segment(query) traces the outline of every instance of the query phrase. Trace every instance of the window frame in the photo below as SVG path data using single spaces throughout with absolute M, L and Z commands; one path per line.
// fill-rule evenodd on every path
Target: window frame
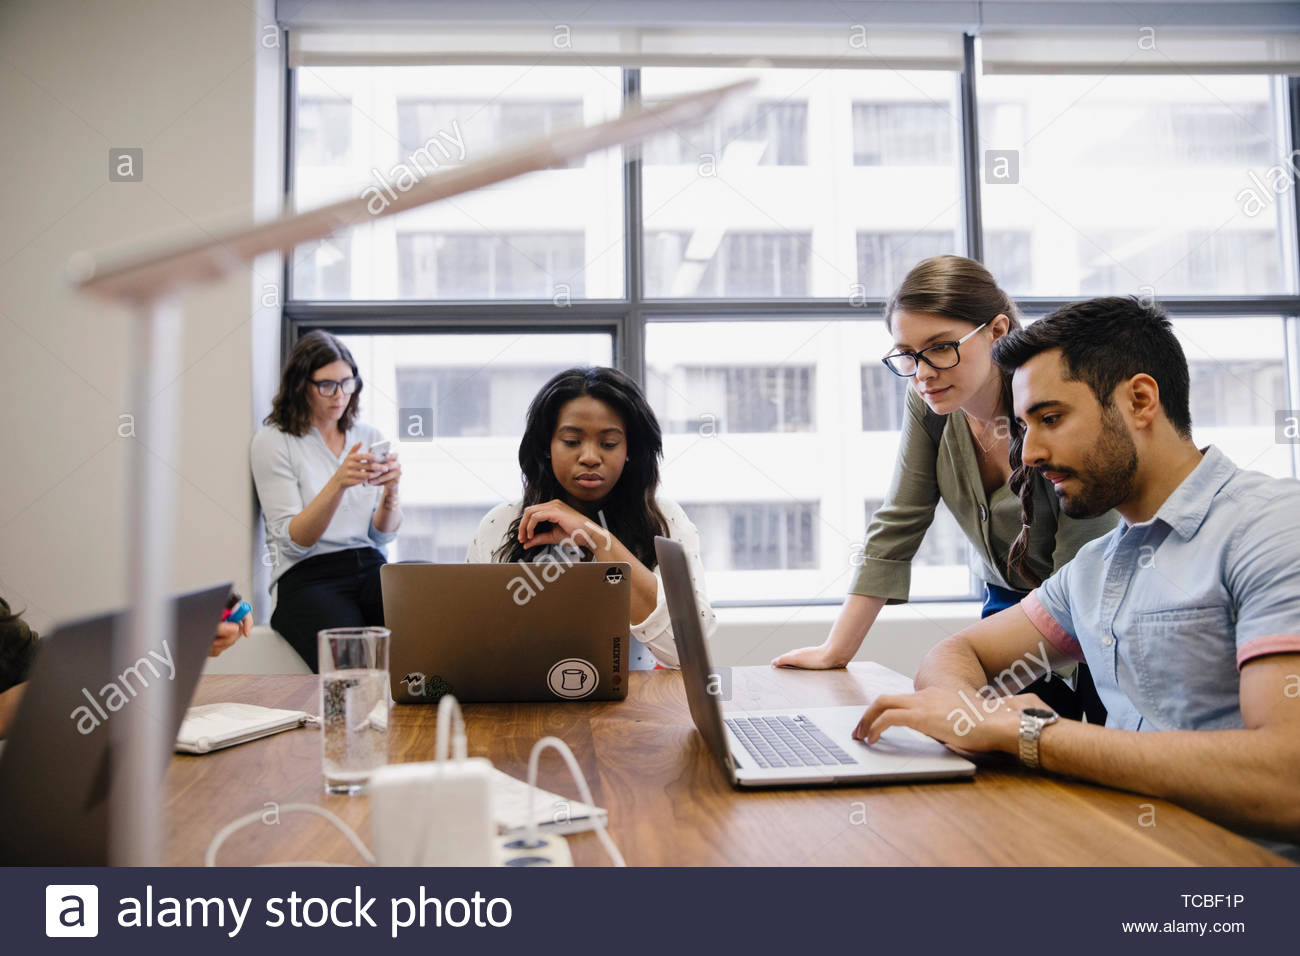
M 281 360 L 301 335 L 318 328 L 341 334 L 605 332 L 612 336 L 616 366 L 644 386 L 646 382 L 645 339 L 648 324 L 669 322 L 780 321 L 875 320 L 885 305 L 884 297 L 731 299 L 645 297 L 641 158 L 627 155 L 623 162 L 624 290 L 623 298 L 579 299 L 559 305 L 549 300 L 363 301 L 324 302 L 292 299 L 292 257 L 285 256 L 282 279 L 285 292 L 281 316 Z M 981 152 L 977 126 L 978 109 L 976 36 L 965 34 L 963 70 L 956 74 L 958 115 L 957 152 L 961 204 L 960 253 L 983 262 L 984 256 L 980 190 Z M 1161 297 L 1161 303 L 1175 318 L 1281 316 L 1284 331 L 1286 392 L 1294 407 L 1300 408 L 1300 294 Z M 294 67 L 286 65 L 284 152 L 286 197 L 292 195 L 297 92 Z M 1288 154 L 1300 147 L 1300 76 L 1275 78 L 1284 88 L 1283 105 Z M 717 607 L 779 607 L 841 604 L 841 597 L 715 601 Z M 1291 269 L 1300 278 L 1300 188 L 1291 188 L 1290 233 L 1282 237 L 1290 246 Z M 1036 319 L 1078 298 L 1042 296 L 1016 299 L 1026 319 Z M 622 94 L 625 107 L 640 102 L 640 68 L 622 69 Z M 972 594 L 912 598 L 912 604 L 979 601 L 980 595 Z M 1292 475 L 1300 475 L 1300 444 L 1291 449 Z

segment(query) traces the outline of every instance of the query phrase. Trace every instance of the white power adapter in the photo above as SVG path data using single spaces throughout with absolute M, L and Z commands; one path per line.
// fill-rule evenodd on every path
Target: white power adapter
M 492 765 L 486 758 L 467 758 L 463 716 L 454 697 L 446 694 L 439 702 L 434 762 L 410 763 L 384 766 L 372 773 L 369 784 L 373 846 L 376 860 L 380 866 L 492 866 L 498 862 L 498 845 L 492 802 Z M 454 760 L 447 760 L 448 740 L 455 720 Z
M 568 746 L 556 737 L 541 738 L 530 753 L 528 825 L 524 832 L 497 837 L 492 794 L 494 770 L 486 758 L 468 758 L 463 716 L 456 698 L 446 694 L 439 702 L 434 762 L 388 765 L 373 772 L 369 782 L 374 860 L 379 866 L 461 866 L 570 867 L 574 864 L 566 840 L 557 834 L 540 835 L 533 809 L 539 758 L 543 749 L 555 748 L 567 764 L 587 805 L 594 807 L 591 792 Z M 617 866 L 626 865 L 607 833 L 603 821 L 597 820 L 596 834 Z M 447 760 L 449 737 L 455 759 Z
M 372 844 L 378 866 L 491 866 L 496 863 L 497 843 L 491 801 L 491 763 L 485 758 L 390 765 L 373 772 L 370 781 Z

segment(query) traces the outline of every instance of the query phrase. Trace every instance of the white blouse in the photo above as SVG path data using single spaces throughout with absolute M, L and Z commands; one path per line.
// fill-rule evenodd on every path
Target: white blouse
M 679 667 L 679 659 L 673 635 L 660 569 L 656 567 L 654 573 L 658 583 L 656 606 L 644 621 L 630 626 L 631 636 L 636 639 L 629 661 L 629 669 L 650 669 L 657 662 L 668 667 Z M 705 593 L 698 531 L 678 504 L 665 498 L 656 498 L 657 503 L 667 523 L 667 537 L 679 542 L 685 550 L 694 586 L 696 603 L 704 620 L 704 633 L 707 640 L 716 628 L 716 617 Z M 523 511 L 521 501 L 496 506 L 482 520 L 467 552 L 466 563 L 495 563 L 494 553 L 508 539 L 510 523 Z M 646 653 L 646 647 L 653 655 Z
M 371 523 L 383 489 L 379 486 L 359 484 L 346 489 L 340 503 L 321 538 L 311 547 L 302 547 L 289 536 L 289 523 L 320 491 L 339 468 L 350 449 L 360 441 L 364 450 L 383 439 L 378 429 L 358 421 L 346 433 L 342 454 L 334 455 L 315 426 L 302 436 L 293 436 L 272 425 L 262 428 L 252 439 L 251 464 L 257 495 L 264 515 L 266 544 L 272 563 L 271 588 L 289 568 L 309 557 L 356 548 L 373 547 L 384 553 L 386 545 L 396 537 L 396 532 L 378 532 Z

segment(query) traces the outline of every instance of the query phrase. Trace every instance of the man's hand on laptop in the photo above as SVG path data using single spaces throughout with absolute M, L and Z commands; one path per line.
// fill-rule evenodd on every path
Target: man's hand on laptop
M 1020 711 L 1028 707 L 1047 708 L 1037 695 L 1029 694 L 1001 697 L 982 694 L 973 688 L 961 689 L 933 686 L 911 694 L 881 695 L 868 707 L 851 736 L 874 745 L 888 728 L 896 726 L 908 727 L 957 749 L 972 752 L 1003 751 L 1015 754 L 1019 751 Z

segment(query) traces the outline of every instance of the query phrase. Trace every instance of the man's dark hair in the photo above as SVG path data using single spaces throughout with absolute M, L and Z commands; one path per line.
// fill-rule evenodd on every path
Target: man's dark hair
M 1037 355 L 1053 349 L 1060 349 L 1068 380 L 1086 382 L 1104 409 L 1111 408 L 1114 388 L 1138 374 L 1149 374 L 1157 383 L 1162 407 L 1173 426 L 1184 439 L 1190 437 L 1189 372 L 1186 358 L 1164 310 L 1133 297 L 1102 297 L 1068 305 L 1033 323 L 1002 336 L 993 344 L 992 357 L 1007 377 Z M 1031 580 L 1037 580 L 1028 558 L 1029 530 L 1034 518 L 1034 485 L 1042 479 L 1034 468 L 1027 467 L 1022 460 L 1024 430 L 1013 426 L 1008 449 L 1012 473 L 1007 485 L 1020 498 L 1022 530 L 1008 552 L 1008 567 Z
M 1008 375 L 1042 352 L 1059 348 L 1064 359 L 1067 380 L 1086 382 L 1104 408 L 1110 406 L 1115 387 L 1138 374 L 1148 374 L 1157 382 L 1162 408 L 1180 436 L 1190 438 L 1189 375 L 1187 360 L 1166 313 L 1157 305 L 1143 302 L 1136 297 L 1102 297 L 1068 305 L 1033 323 L 1000 338 L 993 346 L 992 358 Z

